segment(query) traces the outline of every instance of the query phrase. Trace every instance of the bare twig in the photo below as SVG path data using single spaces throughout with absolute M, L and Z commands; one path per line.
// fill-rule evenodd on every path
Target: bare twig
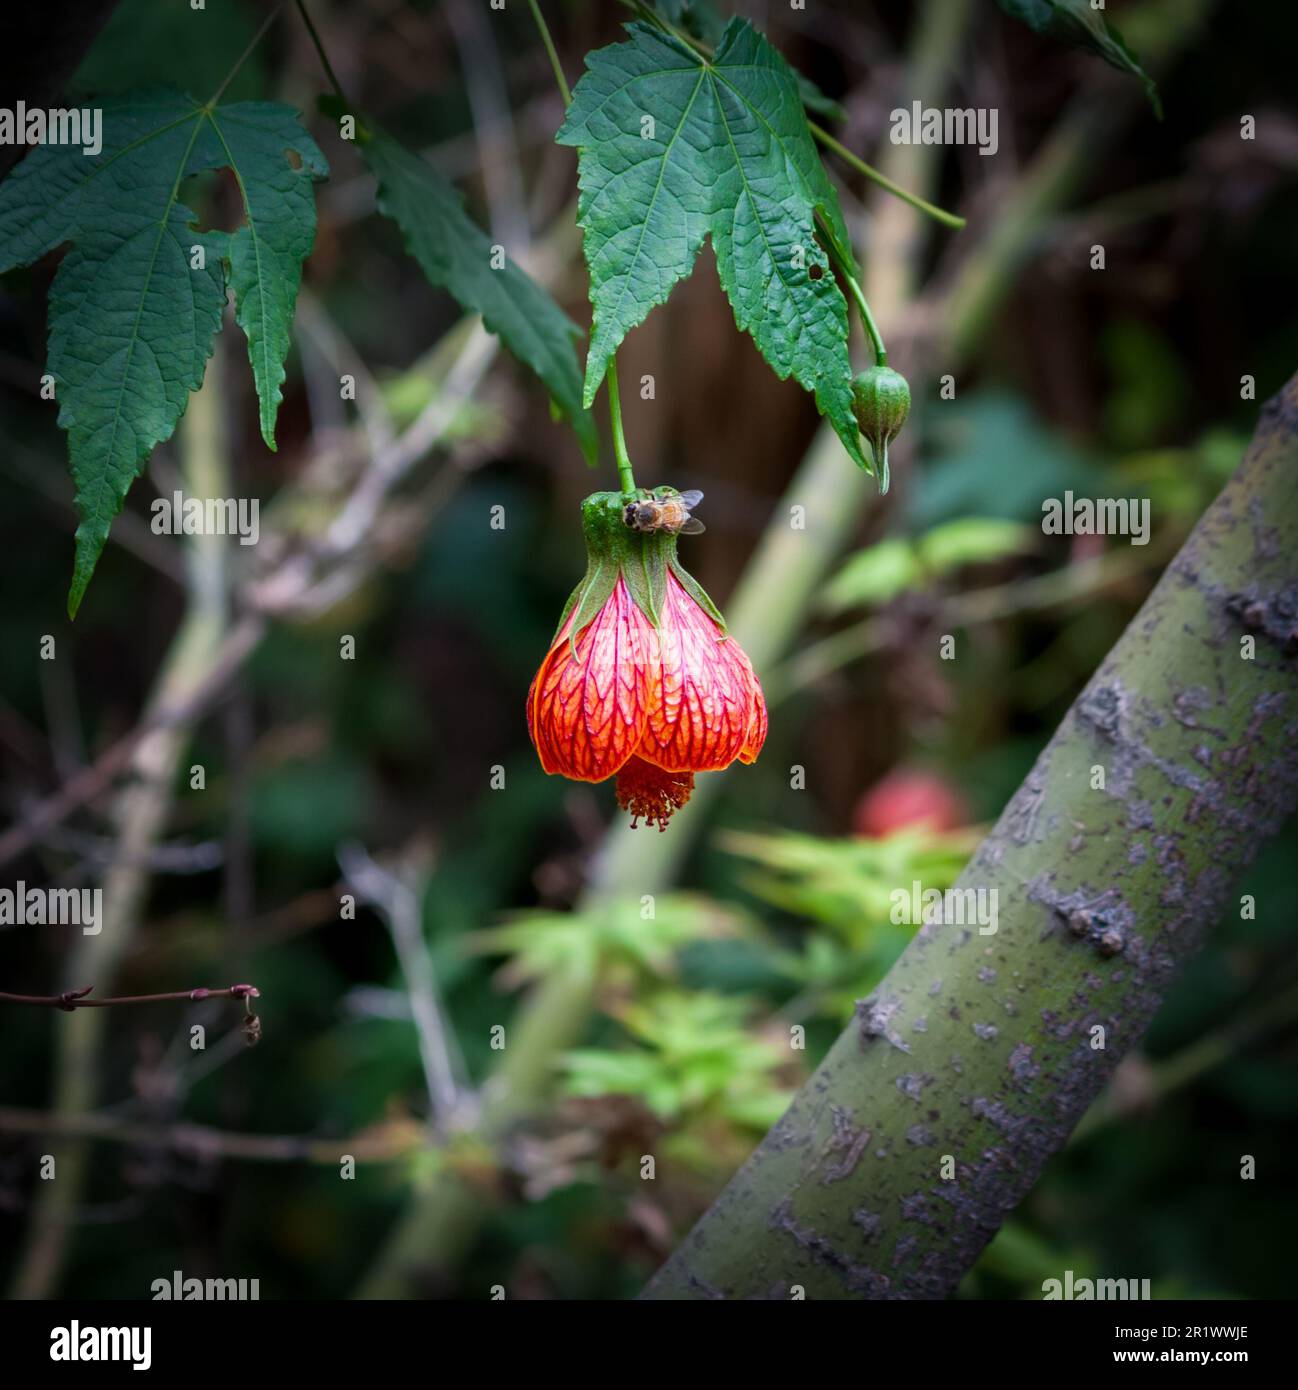
M 339 866 L 360 900 L 375 910 L 384 920 L 392 937 L 409 997 L 420 1046 L 434 1129 L 440 1132 L 464 1121 L 463 1096 L 452 1058 L 453 1041 L 439 995 L 430 954 L 422 932 L 422 899 L 427 876 L 424 868 L 417 860 L 393 867 L 378 864 L 360 845 L 344 844 L 338 850 Z
M 446 13 L 459 52 L 479 153 L 479 162 L 493 236 L 507 246 L 513 256 L 524 253 L 530 239 L 518 149 L 498 51 L 491 23 L 486 20 L 482 6 L 463 0 L 447 0 Z
M 266 627 L 263 618 L 249 615 L 228 632 L 200 677 L 178 697 L 161 703 L 132 730 L 48 797 L 24 813 L 22 821 L 0 836 L 0 865 L 8 863 L 43 838 L 74 811 L 106 793 L 123 771 L 129 766 L 141 745 L 154 735 L 188 724 L 222 691 L 226 683 L 260 641 Z
M 5 471 L 38 494 L 48 505 L 57 524 L 69 532 L 76 531 L 77 521 L 70 489 L 52 468 L 50 459 L 11 441 L 7 444 L 4 462 Z M 152 532 L 146 520 L 128 508 L 117 517 L 109 535 L 109 543 L 120 547 L 175 583 L 184 584 L 183 562 L 173 548 Z
M 357 382 L 356 407 L 371 453 L 378 456 L 392 446 L 394 438 L 392 421 L 384 403 L 382 393 L 361 356 L 320 302 L 306 287 L 299 292 L 294 321 L 311 340 L 318 352 L 338 375 L 351 374 Z M 337 397 L 336 382 L 335 387 L 331 400 Z
M 475 323 L 442 388 L 409 428 L 368 461 L 350 496 L 320 539 L 287 556 L 270 574 L 253 581 L 246 590 L 249 601 L 259 612 L 283 616 L 309 616 L 345 597 L 371 570 L 374 558 L 368 548 L 383 507 L 417 463 L 426 456 L 446 432 L 477 387 L 498 352 L 498 340 Z M 350 569 L 351 573 L 341 582 L 336 576 Z
M 99 1112 L 75 1115 L 62 1115 L 9 1107 L 0 1107 L 0 1132 L 101 1141 L 160 1148 L 201 1159 L 222 1158 L 260 1162 L 301 1162 L 336 1166 L 343 1157 L 351 1157 L 358 1163 L 384 1163 L 403 1159 L 420 1150 L 425 1140 L 421 1129 L 413 1124 L 389 1123 L 366 1132 L 337 1139 L 228 1132 L 199 1124 L 179 1123 L 161 1125 L 138 1122 Z
M 226 857 L 220 841 L 206 840 L 190 844 L 177 842 L 156 844 L 135 862 L 152 873 L 182 875 L 207 873 L 222 866 Z M 74 854 L 88 866 L 101 867 L 120 858 L 113 841 L 107 836 L 56 828 L 41 837 L 40 844 L 47 848 Z
M 28 995 L 0 991 L 0 1003 L 54 1008 L 70 1012 L 78 1009 L 136 1005 L 159 1002 L 197 1002 L 217 998 L 232 998 L 246 1001 L 260 996 L 260 990 L 249 984 L 239 984 L 228 987 L 215 989 L 203 987 L 193 989 L 143 995 L 89 998 L 93 985 L 65 991 L 57 995 Z
M 211 688 L 227 643 L 227 537 L 196 534 L 186 546 L 187 604 L 184 618 L 173 638 L 142 723 L 106 775 L 102 760 L 75 781 L 83 791 L 105 790 L 119 770 L 133 773 L 114 802 L 112 818 L 118 852 L 103 878 L 104 919 L 100 933 L 80 938 L 69 962 L 69 977 L 112 980 L 134 933 L 148 889 L 147 858 L 167 822 L 181 756 L 202 703 L 197 697 Z M 84 1146 L 75 1146 L 62 1158 L 59 1183 L 45 1185 L 34 1208 L 27 1244 L 17 1263 L 14 1288 L 19 1297 L 44 1297 L 57 1280 L 85 1180 L 88 1155 Z M 226 443 L 221 421 L 222 353 L 211 358 L 203 387 L 194 395 L 181 425 L 181 456 L 186 490 L 198 496 L 223 496 L 228 490 Z M 58 1034 L 53 1107 L 64 1116 L 93 1109 L 99 1086 L 103 1018 L 93 1010 L 76 1007 Z M 45 803 L 38 823 L 47 830 L 64 802 Z M 253 1042 L 259 1025 L 250 1013 L 244 1029 L 246 1041 Z M 33 832 L 31 818 L 16 830 L 19 836 Z
M 266 635 L 266 614 L 301 616 L 316 613 L 354 591 L 372 569 L 375 557 L 369 544 L 380 513 L 396 487 L 435 446 L 479 384 L 497 353 L 498 340 L 475 324 L 448 375 L 443 389 L 409 428 L 373 459 L 319 545 L 288 555 L 270 574 L 250 582 L 247 593 L 254 611 L 246 614 L 229 630 L 203 670 L 181 696 L 160 703 L 132 730 L 41 802 L 24 813 L 22 820 L 0 836 L 0 867 L 41 840 L 73 812 L 106 793 L 131 762 L 142 742 L 153 734 L 189 723 L 206 711 Z

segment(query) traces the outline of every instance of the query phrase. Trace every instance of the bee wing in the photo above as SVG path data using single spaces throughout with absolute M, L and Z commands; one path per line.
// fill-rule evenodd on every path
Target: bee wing
M 705 531 L 706 527 L 702 521 L 695 517 L 689 516 L 682 525 L 680 529 L 681 534 L 699 534 Z
M 698 490 L 691 489 L 680 493 L 681 502 L 687 510 L 691 510 L 698 506 L 703 499 L 704 494 Z

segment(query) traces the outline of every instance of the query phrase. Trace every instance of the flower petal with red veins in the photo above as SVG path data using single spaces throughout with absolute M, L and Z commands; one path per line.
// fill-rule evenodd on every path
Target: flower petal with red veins
M 734 639 L 724 637 L 719 627 L 669 572 L 657 636 L 657 663 L 650 680 L 648 717 L 638 756 L 666 770 L 702 771 L 725 768 L 740 755 L 752 730 L 756 680 L 746 654 Z
M 768 727 L 768 714 L 763 692 L 760 683 L 754 673 L 753 678 L 754 705 L 748 733 L 744 746 L 739 755 L 741 763 L 752 764 L 759 754 L 766 738 Z
M 653 629 L 620 578 L 597 616 L 577 635 L 574 656 L 569 623 L 564 626 L 538 672 L 528 696 L 528 725 L 545 772 L 597 783 L 616 773 L 633 753 L 643 735 L 647 711 Z

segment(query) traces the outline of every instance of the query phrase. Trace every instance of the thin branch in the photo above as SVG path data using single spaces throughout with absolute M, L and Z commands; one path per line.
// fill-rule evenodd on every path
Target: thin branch
M 194 843 L 157 843 L 140 856 L 129 861 L 156 874 L 187 875 L 207 873 L 221 867 L 226 859 L 221 841 L 207 840 Z M 124 860 L 113 840 L 105 836 L 66 829 L 55 828 L 42 837 L 40 843 L 46 848 L 73 854 L 87 865 L 101 866 Z
M 458 50 L 479 153 L 478 165 L 484 188 L 493 238 L 509 247 L 513 255 L 524 255 L 530 239 L 518 147 L 498 50 L 491 24 L 486 19 L 478 0 L 447 0 L 446 13 Z
M 93 985 L 66 991 L 57 995 L 28 995 L 0 991 L 0 1003 L 54 1008 L 69 1012 L 85 1008 L 100 1008 L 166 1002 L 201 1002 L 209 999 L 224 998 L 247 1000 L 260 997 L 260 990 L 249 984 L 239 984 L 228 987 L 215 989 L 203 987 L 193 989 L 142 995 L 89 998 Z
M 499 340 L 475 323 L 440 392 L 409 428 L 371 461 L 320 542 L 288 556 L 271 573 L 249 582 L 246 595 L 254 611 L 243 616 L 227 633 L 206 668 L 179 699 L 162 703 L 129 732 L 50 795 L 25 812 L 22 821 L 0 835 L 0 867 L 27 851 L 76 810 L 104 795 L 127 768 L 140 745 L 154 733 L 187 724 L 206 711 L 260 643 L 267 629 L 267 615 L 300 616 L 320 611 L 319 592 L 328 574 L 359 556 L 374 531 L 381 508 L 414 466 L 435 447 L 479 384 L 498 352 Z M 363 563 L 353 568 L 345 583 L 327 591 L 328 603 L 336 602 L 362 584 L 371 567 Z M 274 538 L 263 535 L 265 549 L 274 550 Z
M 931 217 L 943 225 L 958 230 L 966 226 L 966 219 L 943 209 L 900 186 L 880 171 L 862 160 L 815 121 L 808 118 L 808 125 L 814 137 L 824 146 L 835 153 L 857 171 L 907 204 Z
M 337 376 L 351 374 L 357 386 L 355 402 L 371 454 L 380 455 L 392 446 L 395 435 L 391 417 L 380 389 L 363 358 L 324 306 L 309 289 L 304 287 L 299 293 L 295 313 L 295 323 L 312 339 L 317 350 Z M 337 380 L 332 383 L 332 397 L 337 395 Z
M 194 692 L 208 685 L 228 633 L 228 538 L 204 533 L 186 539 L 186 608 L 153 686 L 144 724 L 152 723 L 159 710 L 169 713 L 166 721 L 133 741 L 121 769 L 131 774 L 114 802 L 111 818 L 118 851 L 103 880 L 104 917 L 99 934 L 79 937 L 64 977 L 112 980 L 137 928 L 150 882 L 144 864 L 166 825 L 175 792 L 178 768 L 200 706 Z M 26 1246 L 17 1260 L 14 1287 L 17 1297 L 42 1297 L 56 1284 L 73 1228 L 72 1221 L 87 1174 L 88 1153 L 75 1145 L 62 1161 L 58 1184 L 45 1184 L 33 1207 Z M 180 458 L 186 492 L 198 496 L 223 496 L 229 492 L 228 444 L 222 420 L 224 354 L 218 351 L 209 362 L 203 385 L 191 399 L 180 429 Z M 74 1007 L 72 1016 L 58 1031 L 52 1107 L 63 1115 L 93 1109 L 98 1095 L 104 1020 L 95 1011 Z M 250 1011 L 244 1025 L 245 1042 L 255 1043 L 260 1024 Z
M 242 68 L 278 16 L 282 6 L 277 5 L 269 14 L 217 88 L 209 98 L 206 104 L 208 108 L 215 107 L 235 77 Z
M 307 616 L 320 610 L 316 592 L 338 569 L 361 557 L 370 545 L 382 509 L 398 486 L 449 430 L 465 403 L 469 400 L 497 355 L 500 341 L 479 324 L 466 319 L 467 335 L 440 389 L 412 425 L 386 449 L 368 458 L 349 496 L 320 537 L 305 543 L 300 550 L 288 555 L 273 571 L 250 581 L 245 592 L 249 603 L 260 612 L 280 616 Z M 356 587 L 353 581 L 340 596 Z
M 104 794 L 131 762 L 138 748 L 152 735 L 189 723 L 213 700 L 259 642 L 265 630 L 264 620 L 256 616 L 246 617 L 227 634 L 204 674 L 176 701 L 163 704 L 56 791 L 25 813 L 22 821 L 0 836 L 0 867 L 39 842 L 74 811 Z
M 537 0 L 528 0 L 530 9 L 546 50 L 558 86 L 562 96 L 565 108 L 571 104 L 571 92 L 565 77 L 560 59 L 548 26 L 541 11 Z
M 296 6 L 318 55 L 327 77 L 337 97 L 345 106 L 349 104 L 334 70 L 329 60 L 319 35 L 307 11 L 303 0 L 295 0 Z
M 862 287 L 839 250 L 836 240 L 825 227 L 822 217 L 817 212 L 816 221 L 821 231 L 820 240 L 847 286 L 860 315 L 863 328 L 870 340 L 877 365 L 887 366 L 887 352 L 879 329 L 864 294 Z
M 69 489 L 53 470 L 49 459 L 12 441 L 6 448 L 5 469 L 12 477 L 38 494 L 50 508 L 58 525 L 71 532 L 76 530 L 77 520 Z M 151 531 L 147 522 L 135 512 L 126 509 L 116 518 L 108 542 L 127 551 L 174 583 L 184 584 L 183 562 L 174 549 Z
M 344 844 L 338 849 L 338 861 L 346 878 L 358 897 L 384 919 L 393 941 L 409 995 L 412 1015 L 417 1031 L 434 1129 L 440 1132 L 463 1119 L 462 1092 L 455 1073 L 452 1036 L 439 995 L 434 969 L 422 928 L 422 901 L 427 875 L 417 862 L 392 868 L 378 864 L 359 844 Z
M 364 1164 L 394 1162 L 408 1157 L 424 1148 L 425 1136 L 417 1126 L 395 1122 L 339 1139 L 229 1132 L 198 1124 L 180 1123 L 161 1125 L 136 1122 L 100 1112 L 75 1115 L 61 1115 L 9 1107 L 0 1107 L 0 1132 L 120 1143 L 149 1148 L 162 1148 L 201 1159 L 221 1158 L 259 1162 L 299 1162 L 335 1166 L 346 1156 Z

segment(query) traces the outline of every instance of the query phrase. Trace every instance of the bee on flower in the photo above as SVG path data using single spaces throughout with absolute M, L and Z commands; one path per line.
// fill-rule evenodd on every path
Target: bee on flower
M 618 805 L 631 814 L 633 828 L 642 819 L 661 830 L 692 793 L 694 774 L 756 760 L 767 732 L 767 712 L 761 687 L 750 662 L 709 597 L 681 565 L 676 555 L 677 527 L 637 528 L 626 520 L 631 502 L 688 511 L 675 488 L 662 487 L 630 496 L 611 492 L 593 494 L 582 503 L 583 530 L 588 554 L 587 574 L 569 599 L 552 644 L 532 684 L 526 705 L 529 731 L 545 772 L 596 783 L 615 776 Z

